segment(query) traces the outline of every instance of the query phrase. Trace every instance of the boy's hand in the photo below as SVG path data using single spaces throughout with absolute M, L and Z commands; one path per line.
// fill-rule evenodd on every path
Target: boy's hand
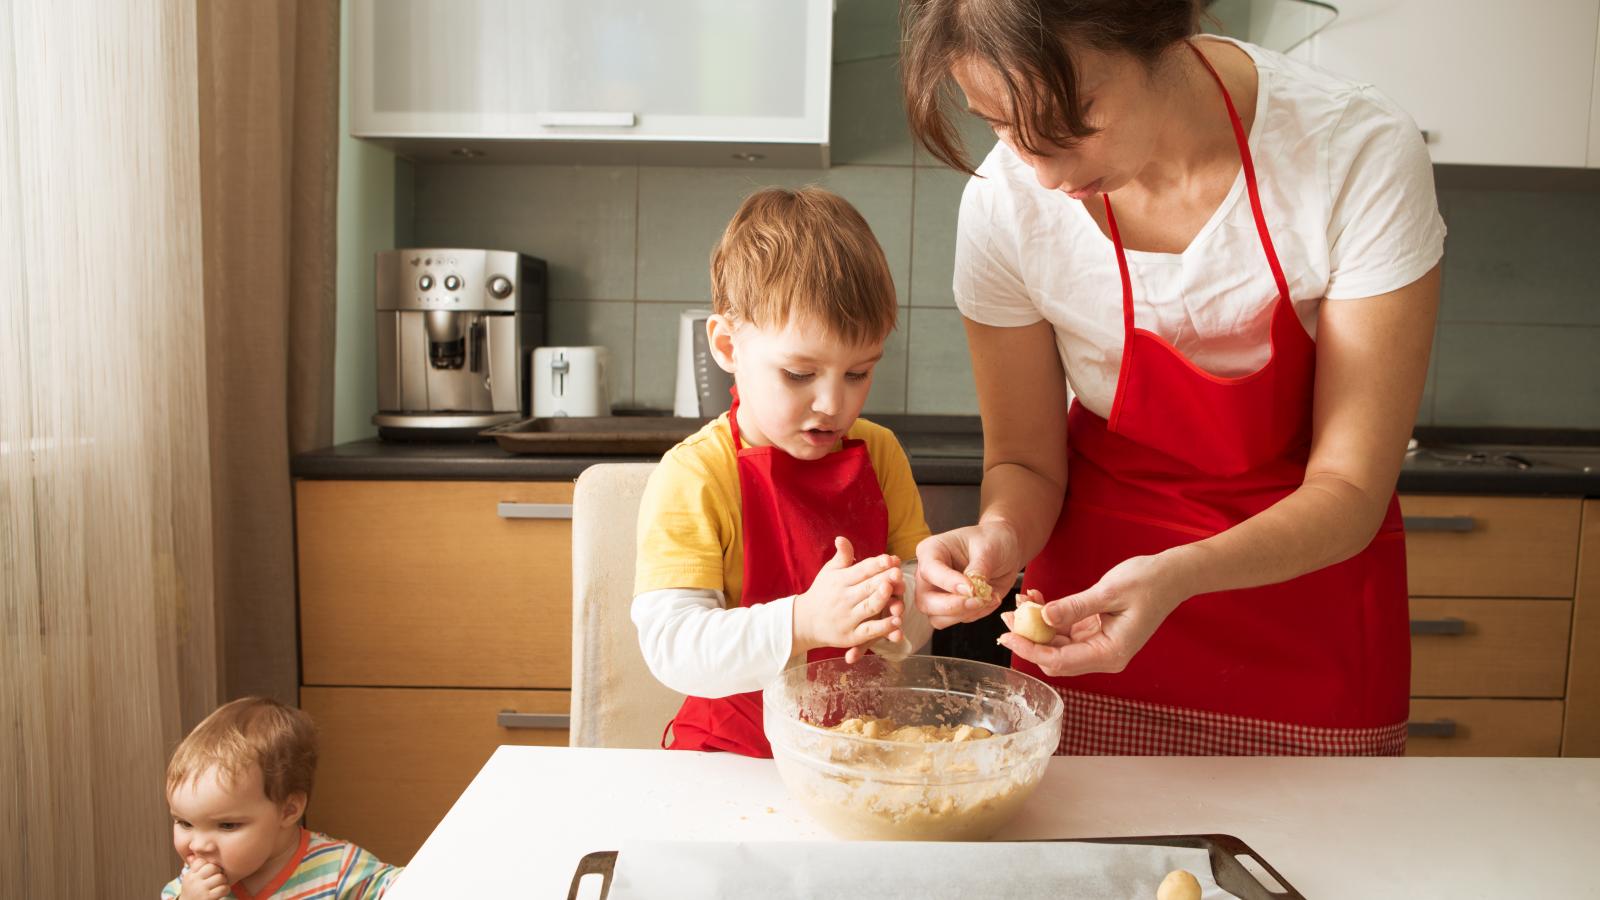
M 797 651 L 807 651 L 821 647 L 847 648 L 847 663 L 859 659 L 866 645 L 885 637 L 898 641 L 903 609 L 903 587 L 899 558 L 882 554 L 856 563 L 851 544 L 845 537 L 835 537 L 835 555 L 820 570 L 811 587 L 797 598 L 794 609 L 794 639 Z
M 179 900 L 223 900 L 229 893 L 230 887 L 221 868 L 214 863 L 202 861 L 196 857 L 190 857 L 188 871 L 181 877 L 181 891 Z

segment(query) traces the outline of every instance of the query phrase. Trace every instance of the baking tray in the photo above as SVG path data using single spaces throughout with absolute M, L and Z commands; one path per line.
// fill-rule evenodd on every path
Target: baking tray
M 525 419 L 492 427 L 479 432 L 483 436 L 493 438 L 502 449 L 518 454 L 659 456 L 702 427 L 708 419 L 661 416 L 606 416 L 602 417 L 546 417 Z
M 1046 842 L 1067 842 L 1133 845 L 1147 845 L 1206 850 L 1210 858 L 1215 882 L 1224 890 L 1243 900 L 1306 900 L 1263 856 L 1235 836 L 1223 834 L 1195 834 L 1189 835 L 1144 836 L 1076 839 L 1052 839 Z M 568 900 L 576 900 L 581 880 L 587 875 L 601 875 L 601 900 L 608 896 L 619 851 L 599 851 L 589 853 L 580 859 L 569 887 Z M 1250 857 L 1277 881 L 1283 891 L 1272 891 L 1258 881 L 1240 860 L 1241 855 Z

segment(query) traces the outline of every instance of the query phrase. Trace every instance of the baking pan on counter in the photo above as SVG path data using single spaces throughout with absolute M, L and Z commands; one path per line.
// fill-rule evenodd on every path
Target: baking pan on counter
M 1177 848 L 1206 851 L 1212 868 L 1211 876 L 1217 887 L 1242 900 L 1306 900 L 1264 857 L 1235 836 L 1222 834 L 1178 835 L 1071 839 L 1014 842 L 1019 844 L 1058 843 L 1076 843 Z M 601 876 L 600 900 L 608 898 L 620 851 L 593 851 L 581 858 L 570 884 L 567 900 L 577 900 L 581 882 L 587 875 Z M 1249 857 L 1278 883 L 1271 888 L 1264 885 L 1246 866 L 1241 857 Z M 1009 842 L 993 842 L 1002 847 Z
M 659 456 L 699 429 L 709 420 L 700 418 L 637 415 L 629 416 L 529 418 L 492 427 L 479 432 L 482 436 L 492 438 L 503 449 L 511 453 L 574 456 L 596 455 Z

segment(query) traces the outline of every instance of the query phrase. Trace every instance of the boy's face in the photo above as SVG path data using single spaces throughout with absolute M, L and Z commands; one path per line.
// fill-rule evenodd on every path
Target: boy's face
M 738 423 L 744 443 L 754 446 L 774 446 L 799 459 L 815 459 L 824 456 L 836 446 L 860 414 L 869 393 L 874 367 L 883 355 L 882 341 L 848 345 L 812 322 L 791 320 L 782 330 L 758 327 L 749 321 L 736 323 L 716 314 L 708 321 L 711 349 L 719 365 L 734 376 L 741 401 Z
M 280 806 L 265 796 L 260 767 L 252 767 L 248 774 L 225 786 L 215 768 L 203 772 L 198 778 L 179 785 L 168 796 L 173 822 L 173 844 L 180 858 L 192 868 L 208 861 L 220 866 L 229 884 L 235 884 L 259 872 L 273 857 L 282 853 L 288 840 L 298 841 L 298 823 L 305 806 L 304 794 L 293 794 Z

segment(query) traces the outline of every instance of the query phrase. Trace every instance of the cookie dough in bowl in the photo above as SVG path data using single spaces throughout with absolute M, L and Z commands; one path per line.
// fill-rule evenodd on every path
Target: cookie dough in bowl
M 836 659 L 791 667 L 763 691 L 764 721 L 777 766 L 787 789 L 826 829 L 841 837 L 861 839 L 971 841 L 989 837 L 1017 813 L 1037 785 L 1059 741 L 1062 703 L 1055 691 L 1037 679 L 1011 669 L 968 660 L 918 655 L 893 662 L 872 655 L 852 665 Z

